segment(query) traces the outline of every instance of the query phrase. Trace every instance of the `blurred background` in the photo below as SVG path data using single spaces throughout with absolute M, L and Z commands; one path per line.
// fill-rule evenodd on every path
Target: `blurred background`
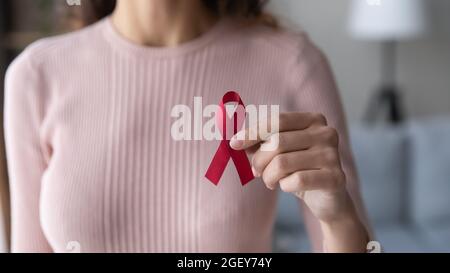
M 334 71 L 341 93 L 350 128 L 352 145 L 361 180 L 361 188 L 376 237 L 385 252 L 450 252 L 450 23 L 450 0 L 271 0 L 269 10 L 279 17 L 282 24 L 290 28 L 305 30 L 328 57 Z M 28 44 L 41 37 L 62 33 L 81 27 L 74 17 L 79 11 L 79 7 L 67 5 L 66 0 L 1 0 L 0 5 L 0 90 L 2 94 L 4 72 L 11 61 Z M 279 211 L 275 231 L 274 252 L 309 252 L 309 244 L 295 198 L 280 193 Z M 0 251 L 7 251 L 9 222 L 8 187 L 4 147 L 0 144 Z

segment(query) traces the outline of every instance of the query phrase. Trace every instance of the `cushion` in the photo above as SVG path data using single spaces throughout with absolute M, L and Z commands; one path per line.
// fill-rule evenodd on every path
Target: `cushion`
M 447 225 L 442 225 L 435 227 L 424 229 L 421 230 L 421 237 L 425 238 L 428 243 L 428 251 L 433 252 L 441 252 L 450 253 L 450 224 L 445 224 Z
M 405 132 L 403 127 L 396 127 L 387 125 L 371 127 L 364 125 L 353 125 L 350 130 L 351 144 L 360 180 L 360 186 L 364 202 L 368 211 L 369 217 L 372 223 L 393 222 L 399 222 L 405 215 L 405 208 L 407 201 L 405 193 L 406 173 L 406 164 L 405 160 L 407 147 Z
M 411 142 L 411 175 L 412 185 L 411 194 L 412 216 L 415 223 L 421 226 L 437 226 L 450 222 L 450 117 L 445 118 L 436 118 L 410 122 L 409 127 Z
M 276 234 L 274 239 L 273 251 L 280 253 L 307 253 L 311 252 L 311 247 L 309 239 L 306 233 L 301 231 L 293 232 L 284 231 Z
M 376 231 L 376 240 L 380 243 L 382 251 L 388 253 L 395 253 L 399 252 L 416 253 L 427 252 L 431 251 L 429 244 L 425 238 L 423 238 L 419 232 L 409 226 L 398 224 L 391 225 L 381 226 L 375 227 Z

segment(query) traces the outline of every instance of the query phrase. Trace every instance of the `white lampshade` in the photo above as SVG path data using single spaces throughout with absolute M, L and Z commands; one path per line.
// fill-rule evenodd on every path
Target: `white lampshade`
M 426 0 L 352 0 L 351 12 L 350 16 L 349 27 L 351 35 L 356 38 L 362 39 L 388 41 L 391 40 L 405 40 L 415 38 L 424 34 L 427 30 L 428 24 L 426 8 L 425 4 Z

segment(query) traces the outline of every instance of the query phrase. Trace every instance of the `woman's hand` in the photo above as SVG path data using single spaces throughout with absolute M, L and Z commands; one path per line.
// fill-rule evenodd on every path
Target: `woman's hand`
M 268 188 L 274 190 L 278 185 L 283 191 L 291 193 L 304 200 L 314 216 L 320 221 L 324 238 L 324 246 L 330 251 L 364 251 L 368 240 L 366 232 L 358 217 L 352 201 L 346 189 L 346 178 L 341 166 L 338 148 L 339 139 L 337 131 L 327 125 L 326 119 L 322 114 L 302 113 L 280 113 L 278 133 L 262 135 L 257 128 L 249 128 L 238 133 L 230 140 L 230 145 L 233 149 L 240 150 L 246 149 L 251 150 L 257 149 L 252 158 L 252 168 L 256 177 L 261 177 Z M 275 149 L 260 149 L 264 143 Z M 249 136 L 258 135 L 257 139 L 251 140 Z M 352 238 L 357 238 L 356 242 L 351 242 Z

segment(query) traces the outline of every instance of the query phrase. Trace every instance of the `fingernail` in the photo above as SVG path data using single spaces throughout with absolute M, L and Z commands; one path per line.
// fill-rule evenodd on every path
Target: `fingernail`
M 257 177 L 261 176 L 260 175 L 256 170 L 254 167 L 252 167 L 252 171 L 254 176 Z
M 240 149 L 243 145 L 243 141 L 238 139 L 235 137 L 233 137 L 230 141 L 230 146 L 234 149 Z

